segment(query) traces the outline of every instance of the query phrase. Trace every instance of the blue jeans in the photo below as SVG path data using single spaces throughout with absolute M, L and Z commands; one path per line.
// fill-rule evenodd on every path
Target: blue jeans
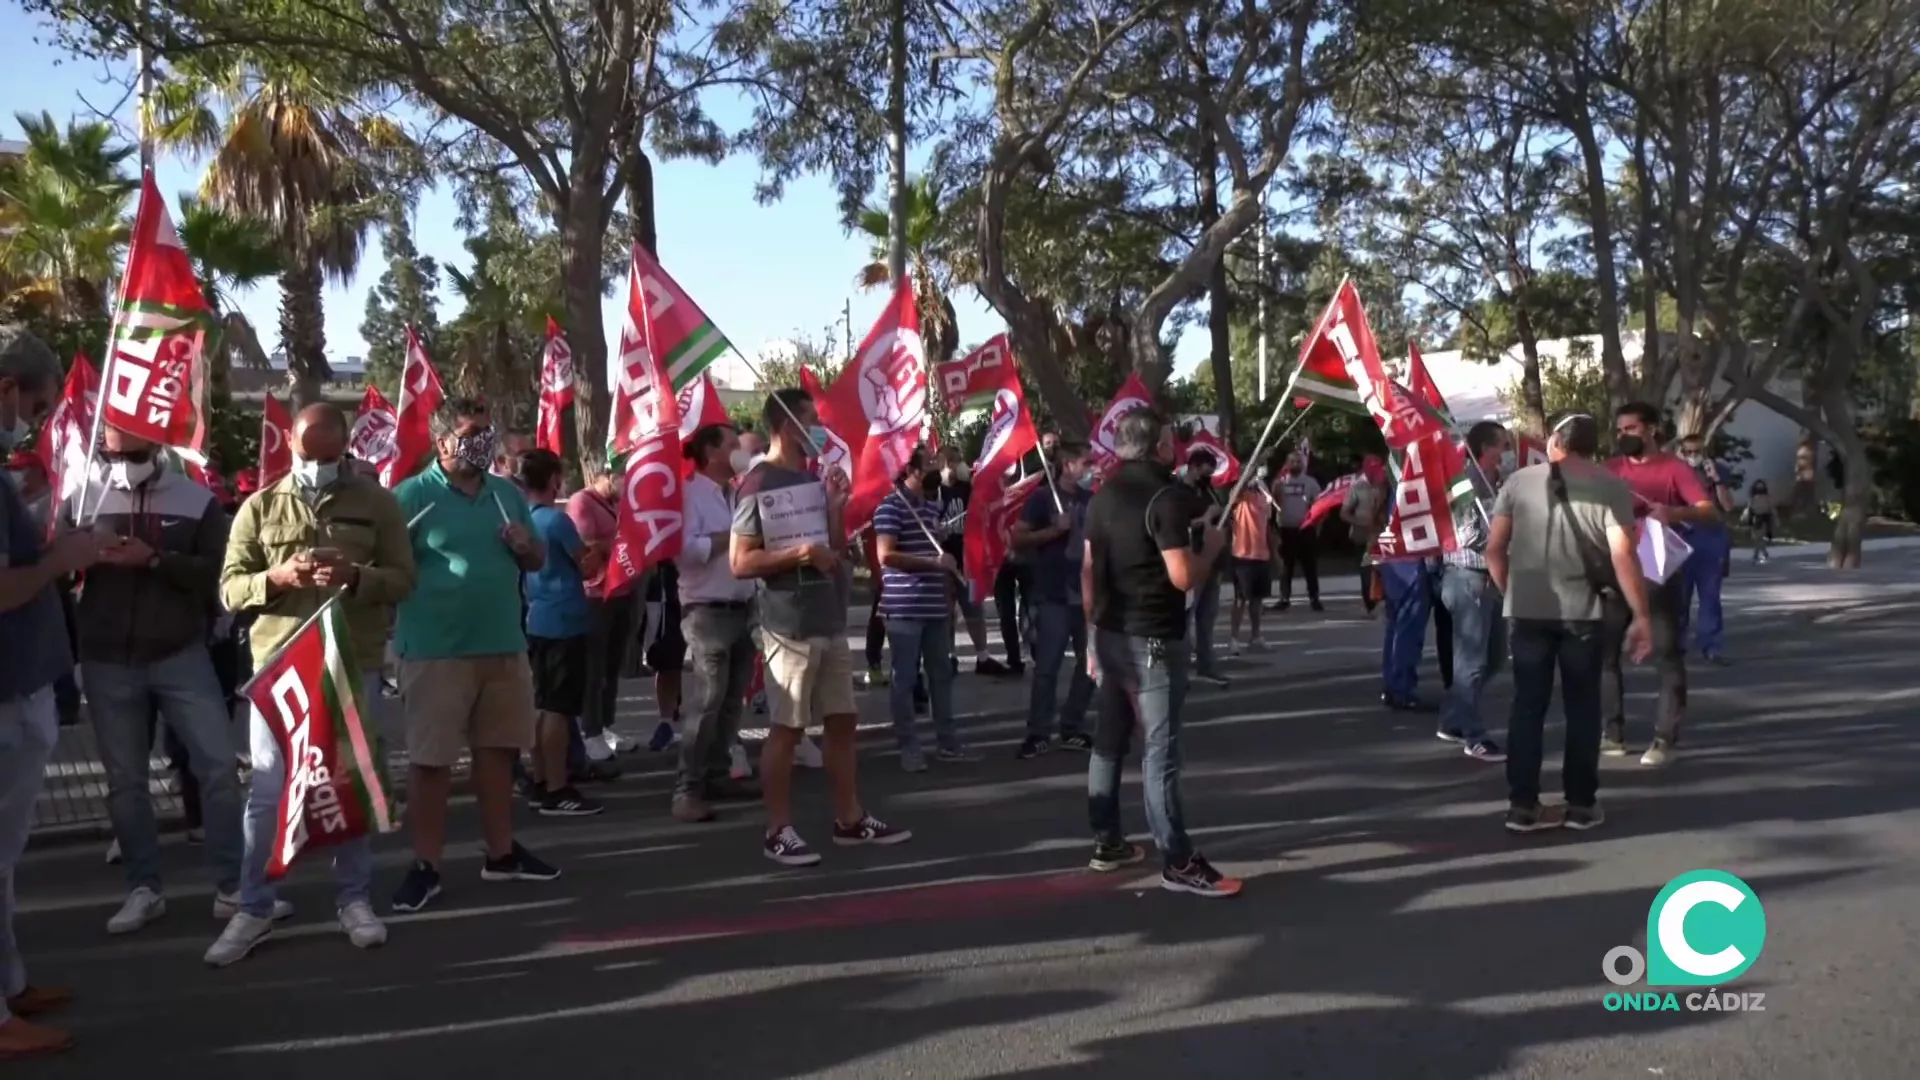
M 207 855 L 217 888 L 225 894 L 239 885 L 243 853 L 242 808 L 230 715 L 206 646 L 196 645 L 145 667 L 82 661 L 83 684 L 108 784 L 108 807 L 114 833 L 119 842 L 129 888 L 161 889 L 158 833 L 148 784 L 152 748 L 151 703 L 157 704 L 163 720 L 187 747 L 190 767 L 200 785 Z
M 246 855 L 242 869 L 241 906 L 245 913 L 260 918 L 271 918 L 277 896 L 275 885 L 267 880 L 266 871 L 273 843 L 285 775 L 278 744 L 267 724 L 256 716 L 251 720 L 250 737 L 253 768 L 250 791 L 245 810 Z M 369 902 L 373 871 L 371 835 L 331 846 L 336 889 L 336 908 L 343 908 L 353 901 Z M 362 674 L 363 705 L 369 714 L 363 718 L 373 732 L 380 730 L 375 716 L 381 707 L 382 673 L 376 670 Z
M 14 933 L 15 873 L 30 832 L 35 804 L 43 786 L 45 765 L 50 758 L 57 738 L 58 723 L 54 689 L 50 686 L 25 696 L 0 702 L 0 1024 L 10 1019 L 5 999 L 19 994 L 27 988 L 26 968 Z
M 1562 778 L 1565 801 L 1569 806 L 1594 806 L 1600 781 L 1598 767 L 1602 729 L 1601 689 L 1605 641 L 1613 631 L 1600 621 L 1572 622 L 1516 619 L 1511 627 L 1514 692 L 1509 721 L 1506 770 L 1512 807 L 1538 807 L 1546 714 L 1551 704 L 1556 671 L 1559 675 L 1565 727 Z
M 1095 686 L 1086 669 L 1088 642 L 1084 613 L 1078 604 L 1044 601 L 1035 605 L 1036 660 L 1031 688 L 1027 735 L 1044 739 L 1054 733 L 1051 718 L 1055 715 L 1057 682 L 1067 649 L 1071 643 L 1076 663 L 1071 675 L 1066 701 L 1058 710 L 1058 733 L 1063 737 L 1081 732 Z
M 908 619 L 889 617 L 886 621 L 891 657 L 890 709 L 899 749 L 904 756 L 920 753 L 913 702 L 916 672 L 924 670 L 937 746 L 952 751 L 960 748 L 951 702 L 953 625 L 951 617 L 935 619 Z
M 1698 596 L 1699 612 L 1695 628 L 1696 645 L 1701 655 L 1711 657 L 1719 655 L 1723 647 L 1722 587 L 1726 559 L 1730 549 L 1731 537 L 1725 527 L 1693 528 L 1684 537 L 1694 550 L 1681 569 L 1684 593 L 1680 612 L 1680 641 L 1684 644 L 1694 598 Z
M 1089 820 L 1097 841 L 1106 845 L 1124 843 L 1119 804 L 1119 778 L 1136 722 L 1144 732 L 1143 793 L 1149 827 L 1166 866 L 1185 866 L 1194 852 L 1185 828 L 1179 781 L 1181 712 L 1188 685 L 1187 647 L 1183 641 L 1142 638 L 1096 627 L 1093 639 L 1099 666 L 1099 712 L 1088 776 Z
M 1506 622 L 1501 613 L 1503 597 L 1486 572 L 1448 565 L 1441 573 L 1441 600 L 1451 619 L 1454 640 L 1453 659 L 1453 686 L 1441 703 L 1440 731 L 1458 734 L 1471 744 L 1487 736 L 1480 710 L 1480 700 L 1485 683 L 1504 669 L 1508 651 Z
M 1382 658 L 1383 692 L 1395 701 L 1409 701 L 1415 699 L 1420 661 L 1424 649 L 1426 628 L 1431 614 L 1431 590 L 1426 568 L 1416 561 L 1397 561 L 1378 564 L 1387 611 Z
M 1198 674 L 1211 675 L 1217 671 L 1214 641 L 1215 625 L 1218 613 L 1222 579 L 1216 574 L 1211 574 L 1200 586 L 1191 613 L 1191 621 L 1193 629 L 1193 665 Z

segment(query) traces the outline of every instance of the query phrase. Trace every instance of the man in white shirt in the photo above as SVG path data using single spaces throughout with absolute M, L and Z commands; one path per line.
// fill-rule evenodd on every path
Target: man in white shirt
M 684 822 L 705 822 L 715 817 L 709 800 L 728 798 L 758 799 L 751 784 L 730 777 L 730 748 L 737 737 L 743 699 L 752 676 L 756 648 L 752 635 L 752 605 L 756 583 L 734 578 L 728 556 L 735 501 L 733 479 L 747 468 L 747 454 L 733 428 L 715 423 L 697 430 L 685 444 L 685 453 L 697 466 L 685 489 L 685 544 L 676 560 L 682 634 L 689 647 L 691 668 L 697 677 L 690 726 L 682 732 L 678 777 L 672 803 L 673 816 Z

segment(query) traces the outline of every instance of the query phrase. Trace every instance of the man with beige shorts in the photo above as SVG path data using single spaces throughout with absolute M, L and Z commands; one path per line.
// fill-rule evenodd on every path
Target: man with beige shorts
M 777 390 L 766 402 L 762 420 L 773 438 L 767 456 L 748 473 L 740 487 L 733 521 L 729 562 L 735 579 L 757 579 L 770 725 L 760 768 L 769 823 L 762 847 L 766 857 L 787 866 L 811 866 L 821 861 L 791 825 L 791 776 L 795 750 L 810 725 L 821 724 L 825 730 L 825 762 L 834 801 L 833 841 L 838 845 L 895 844 L 911 839 L 911 832 L 888 825 L 862 809 L 856 786 L 856 707 L 853 696 L 852 661 L 845 637 L 851 584 L 843 515 L 851 490 L 845 473 L 835 469 L 825 484 L 808 469 L 811 448 L 829 444 L 811 398 L 802 388 Z
M 531 512 L 523 494 L 509 481 L 489 474 L 497 440 L 486 405 L 458 396 L 445 402 L 430 420 L 438 458 L 394 491 L 409 523 L 417 571 L 416 591 L 397 608 L 393 647 L 400 660 L 400 683 L 410 767 L 406 813 L 417 858 L 391 904 L 397 912 L 418 912 L 439 895 L 451 772 L 464 748 L 472 750 L 472 781 L 481 813 L 486 848 L 483 881 L 552 880 L 560 873 L 512 840 L 513 763 L 534 741 L 534 693 L 520 606 L 521 574 L 542 567 L 545 549 L 534 540 Z

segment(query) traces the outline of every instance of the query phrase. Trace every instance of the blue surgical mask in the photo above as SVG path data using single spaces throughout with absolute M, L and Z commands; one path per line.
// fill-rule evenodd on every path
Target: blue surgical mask
M 302 459 L 296 456 L 293 463 L 292 472 L 296 480 L 301 486 L 310 490 L 319 490 L 334 484 L 339 478 L 340 466 L 338 462 L 315 462 Z
M 808 436 L 812 443 L 814 452 L 818 455 L 824 455 L 833 445 L 831 437 L 828 430 L 825 426 L 816 424 L 808 427 Z

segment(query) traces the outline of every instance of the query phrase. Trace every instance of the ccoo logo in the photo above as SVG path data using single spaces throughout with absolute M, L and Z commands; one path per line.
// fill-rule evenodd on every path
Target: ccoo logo
M 1603 973 L 1610 982 L 1621 987 L 1634 985 L 1644 972 L 1648 986 L 1702 986 L 1727 982 L 1746 972 L 1761 955 L 1767 931 L 1764 909 L 1753 889 L 1738 877 L 1724 871 L 1705 869 L 1688 872 L 1671 880 L 1653 900 L 1647 919 L 1647 956 L 1625 944 L 1609 951 L 1603 961 Z M 1625 960 L 1626 971 L 1618 970 Z

